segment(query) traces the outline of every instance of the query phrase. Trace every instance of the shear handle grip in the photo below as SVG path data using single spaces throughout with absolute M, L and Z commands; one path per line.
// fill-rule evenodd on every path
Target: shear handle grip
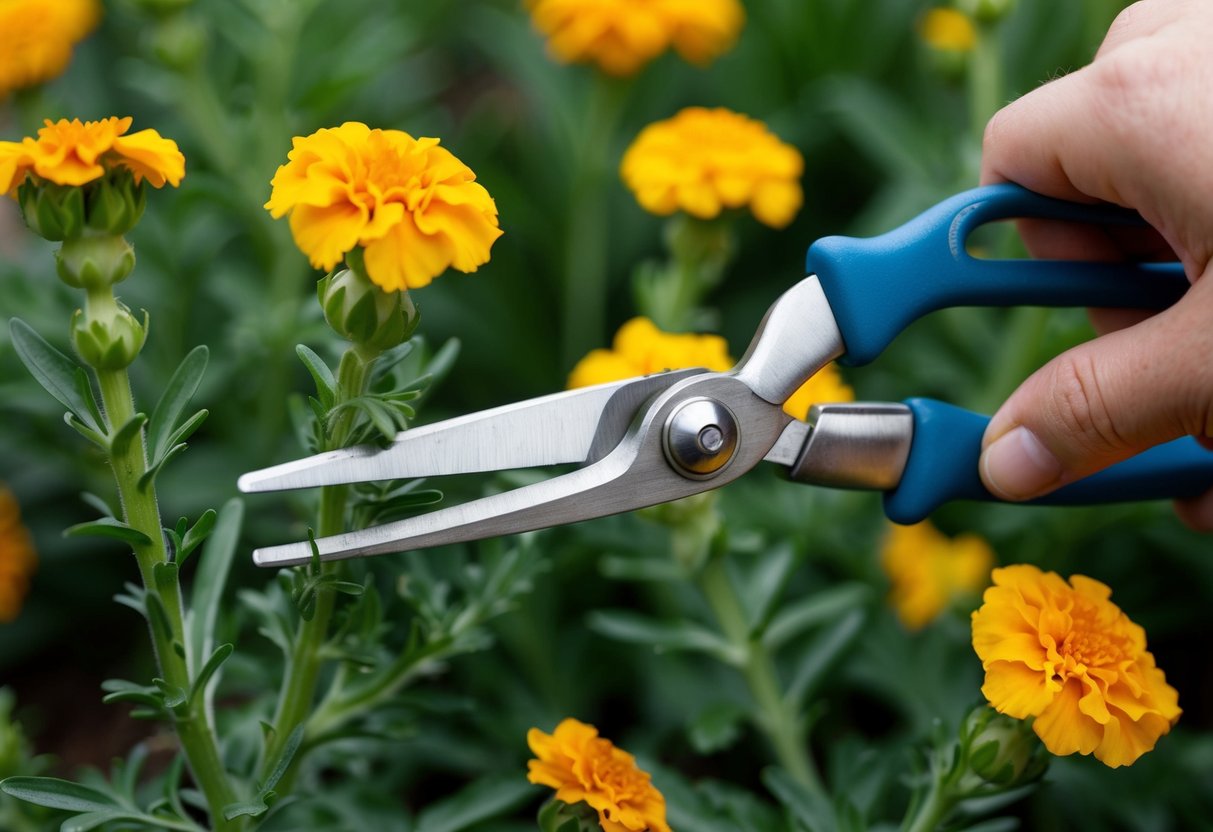
M 975 258 L 966 251 L 966 242 L 974 229 L 989 222 L 1021 218 L 1053 219 L 1104 225 L 1144 225 L 1138 214 L 1115 207 L 1077 204 L 1045 197 L 1009 183 L 972 189 L 944 201 L 899 228 L 874 238 L 826 237 L 812 244 L 807 255 L 808 272 L 817 275 L 832 309 L 847 350 L 841 363 L 861 366 L 873 360 L 913 321 L 932 311 L 953 306 L 1084 306 L 1163 309 L 1181 298 L 1189 284 L 1178 263 L 1107 263 L 1048 260 L 990 260 Z
M 905 401 L 913 414 L 913 437 L 905 469 L 897 486 L 884 494 L 884 513 L 896 523 L 909 524 L 919 522 L 945 503 L 955 500 L 999 501 L 983 486 L 978 473 L 981 440 L 990 418 L 938 401 L 919 398 Z M 1213 487 L 1213 454 L 1189 436 L 1158 446 L 1028 503 L 1032 505 L 1088 505 L 1169 498 L 1193 498 Z

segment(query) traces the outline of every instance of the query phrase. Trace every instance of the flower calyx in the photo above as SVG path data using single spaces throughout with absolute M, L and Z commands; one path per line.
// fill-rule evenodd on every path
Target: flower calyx
M 317 293 L 326 321 L 342 337 L 368 350 L 381 352 L 404 342 L 412 335 L 419 321 L 419 312 L 407 290 L 385 291 L 371 281 L 366 272 L 360 248 L 347 254 L 345 268 L 334 271 L 317 282 Z
M 1034 782 L 1042 777 L 1048 765 L 1048 758 L 1044 746 L 1033 731 L 1030 722 L 1014 719 L 999 713 L 988 705 L 982 704 L 973 708 L 961 726 L 960 738 L 963 758 L 967 761 L 968 771 L 987 784 L 1001 788 L 1017 787 Z
M 123 280 L 131 273 L 135 264 L 134 248 L 121 235 L 99 234 L 85 234 L 66 239 L 56 253 L 56 269 L 61 280 L 70 286 L 92 292 L 106 289 Z
M 121 236 L 131 230 L 142 216 L 146 203 L 146 193 L 141 183 L 136 183 L 132 171 L 115 168 L 102 177 L 82 186 L 64 185 L 32 178 L 26 179 L 18 188 L 17 196 L 22 213 L 29 228 L 48 241 L 65 241 L 90 233 Z
M 584 802 L 569 804 L 554 798 L 542 805 L 537 819 L 540 832 L 601 832 L 602 828 L 597 811 Z
M 129 366 L 139 354 L 146 339 L 149 320 L 146 311 L 142 322 L 123 304 L 115 299 L 109 288 L 89 291 L 85 309 L 76 311 L 72 321 L 71 336 L 76 352 L 85 363 L 98 370 L 120 370 Z

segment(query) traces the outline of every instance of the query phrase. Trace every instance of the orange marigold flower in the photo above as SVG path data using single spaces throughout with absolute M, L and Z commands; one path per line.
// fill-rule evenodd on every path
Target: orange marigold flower
M 931 622 L 957 598 L 966 595 L 975 596 L 988 582 L 989 573 L 995 562 L 994 554 L 988 543 L 978 535 L 964 534 L 950 539 L 927 521 L 908 526 L 893 525 L 881 548 L 880 557 L 881 564 L 892 585 L 889 602 L 905 627 L 917 631 Z
M 98 121 L 82 122 L 78 119 L 46 120 L 36 139 L 27 136 L 20 142 L 0 142 L 0 191 L 12 194 L 28 175 L 37 180 L 68 186 L 80 186 L 102 178 L 109 169 L 124 168 L 131 170 L 136 183 L 145 180 L 158 189 L 168 183 L 176 187 L 184 176 L 185 158 L 174 141 L 161 137 L 155 130 L 145 129 L 126 136 L 133 119 L 111 117 Z
M 1032 726 L 1050 752 L 1059 755 L 1092 753 L 1111 768 L 1131 764 L 1167 733 L 1181 714 L 1176 690 L 1169 685 L 1146 646 L 1145 632 L 1110 601 L 1111 590 L 1105 584 L 1078 574 L 1067 580 L 1029 565 L 1017 565 L 993 571 L 994 585 L 985 591 L 983 606 L 972 615 L 973 646 L 986 672 L 982 693 L 997 710 L 1016 718 L 1036 717 Z
M 567 386 L 571 389 L 646 375 L 666 370 L 702 367 L 708 370 L 722 372 L 731 368 L 734 362 L 728 354 L 727 342 L 721 336 L 709 335 L 667 333 L 657 328 L 647 317 L 637 317 L 628 321 L 617 331 L 611 349 L 595 349 L 577 363 L 570 374 Z
M 919 34 L 929 47 L 946 52 L 969 52 L 976 46 L 977 34 L 973 22 L 966 14 L 952 8 L 933 8 L 924 15 L 919 24 Z
M 568 804 L 584 802 L 598 812 L 600 825 L 607 832 L 669 832 L 664 796 L 652 785 L 650 775 L 637 767 L 634 756 L 614 746 L 610 741 L 600 737 L 596 728 L 568 717 L 549 735 L 532 728 L 527 735 L 528 745 L 537 758 L 528 762 L 528 781 L 556 789 L 556 799 Z
M 294 138 L 288 163 L 279 167 L 273 179 L 270 200 L 264 205 L 276 219 L 290 213 L 290 227 L 296 243 L 317 269 L 332 270 L 356 246 L 364 247 L 366 269 L 371 280 L 388 292 L 425 286 L 449 267 L 470 273 L 489 260 L 491 244 L 500 236 L 496 204 L 471 170 L 433 138 L 416 139 L 403 131 L 373 129 L 362 123 L 348 122 L 336 128 L 322 129 L 308 136 Z
M 703 220 L 718 216 L 724 208 L 748 207 L 759 221 L 778 229 L 790 224 L 804 200 L 799 180 L 803 170 L 803 158 L 797 149 L 779 140 L 763 123 L 723 108 L 710 109 L 695 107 L 684 109 L 672 118 L 646 126 L 624 154 L 620 171 L 623 179 L 643 208 L 657 215 L 668 215 L 680 210 Z
M 836 364 L 831 363 L 820 370 L 806 382 L 784 403 L 783 410 L 789 415 L 802 421 L 807 419 L 811 406 L 820 403 L 840 403 L 851 402 L 855 400 L 854 390 L 845 383 Z
M 686 61 L 704 66 L 732 47 L 745 20 L 744 10 L 739 0 L 527 0 L 534 26 L 547 37 L 549 51 L 561 62 L 594 62 L 605 72 L 618 76 L 631 75 L 672 46 Z
M 94 29 L 100 16 L 100 8 L 96 0 L 0 0 L 0 99 L 15 90 L 45 82 L 62 74 L 69 64 L 74 46 Z
M 9 622 L 17 617 L 29 587 L 30 578 L 36 567 L 36 558 L 30 534 L 21 522 L 18 504 L 9 490 L 0 485 L 0 622 Z

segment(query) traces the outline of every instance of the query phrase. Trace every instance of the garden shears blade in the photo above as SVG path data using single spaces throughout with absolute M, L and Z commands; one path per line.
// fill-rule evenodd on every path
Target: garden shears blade
M 730 483 L 765 460 L 780 465 L 793 480 L 819 485 L 884 491 L 885 514 L 898 523 L 918 522 L 944 502 L 959 499 L 996 500 L 981 484 L 977 465 L 987 418 L 928 398 L 896 403 L 823 404 L 813 407 L 806 422 L 791 418 L 782 406 L 800 386 L 835 358 L 857 366 L 873 361 L 909 323 L 933 311 L 954 306 L 1092 306 L 1161 309 L 1175 302 L 1188 288 L 1179 265 L 977 259 L 965 250 L 969 234 L 987 222 L 1028 217 L 1105 224 L 1141 224 L 1132 212 L 1053 200 L 1009 184 L 958 193 L 892 232 L 870 239 L 827 237 L 811 245 L 807 258 L 809 275 L 783 294 L 768 310 L 740 363 L 727 373 L 686 369 L 538 398 L 406 431 L 387 449 L 362 447 L 327 453 L 244 475 L 238 486 L 248 492 L 573 463 L 583 467 L 534 484 L 407 519 L 313 541 L 321 561 L 372 555 L 509 534 L 572 523 L 688 497 Z M 1167 443 L 1034 501 L 1049 504 L 1085 504 L 1197 495 L 1213 487 L 1213 456 L 1189 437 Z M 253 560 L 263 566 L 299 565 L 312 560 L 312 543 L 297 543 L 256 550 Z

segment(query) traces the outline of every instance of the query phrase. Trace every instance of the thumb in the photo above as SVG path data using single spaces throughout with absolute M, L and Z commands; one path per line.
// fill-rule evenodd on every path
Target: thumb
M 1128 328 L 1098 338 L 1062 354 L 1036 372 L 1006 402 L 990 422 L 983 439 L 980 473 L 985 486 L 1000 499 L 1023 500 L 1039 496 L 1159 444 L 1187 434 L 1203 437 L 1213 434 L 1213 375 L 1207 358 L 1213 354 L 1213 330 L 1194 314 L 1202 304 L 1186 303 L 1194 298 L 1187 297 L 1173 308 Z M 1208 292 L 1209 281 L 1199 281 L 1189 295 Z

